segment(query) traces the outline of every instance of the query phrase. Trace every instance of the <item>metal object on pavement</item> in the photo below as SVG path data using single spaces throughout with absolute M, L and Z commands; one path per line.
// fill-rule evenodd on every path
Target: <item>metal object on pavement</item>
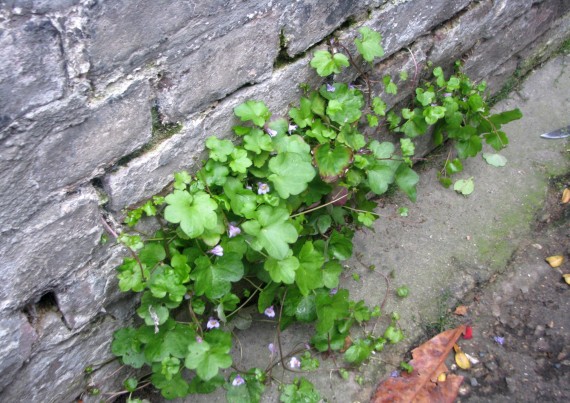
M 554 131 L 543 134 L 539 136 L 546 139 L 560 139 L 568 137 L 570 137 L 570 124 L 569 126 L 562 128 L 558 129 Z

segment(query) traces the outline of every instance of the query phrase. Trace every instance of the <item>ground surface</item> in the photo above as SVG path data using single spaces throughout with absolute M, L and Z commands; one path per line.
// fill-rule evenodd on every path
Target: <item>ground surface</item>
M 539 134 L 570 125 L 570 57 L 558 57 L 536 70 L 525 82 L 519 92 L 496 106 L 497 112 L 519 106 L 525 117 L 504 127 L 512 142 L 502 153 L 508 160 L 507 166 L 500 168 L 491 167 L 480 157 L 465 162 L 465 171 L 456 179 L 474 177 L 476 190 L 466 198 L 437 184 L 436 174 L 447 151 L 439 150 L 423 164 L 418 193 L 418 202 L 414 204 L 397 195 L 378 210 L 385 217 L 378 221 L 373 231 L 360 232 L 355 238 L 355 250 L 363 264 L 353 259 L 343 285 L 349 288 L 353 299 L 363 299 L 372 306 L 384 300 L 386 289 L 385 280 L 378 272 L 391 277 L 392 290 L 377 328 L 379 335 L 388 324 L 390 312 L 399 312 L 406 340 L 373 357 L 370 362 L 351 372 L 348 381 L 342 380 L 334 369 L 337 364 L 342 365 L 342 358 L 321 360 L 321 369 L 305 374 L 328 402 L 368 402 L 378 382 L 389 375 L 408 354 L 409 350 L 438 332 L 459 323 L 472 323 L 474 339 L 461 341 L 464 350 L 481 361 L 470 370 L 461 373 L 466 376 L 459 400 L 468 402 L 491 401 L 570 401 L 570 318 L 568 314 L 570 289 L 561 279 L 561 273 L 545 264 L 544 257 L 561 253 L 567 258 L 560 271 L 570 273 L 569 252 L 569 207 L 558 204 L 562 187 L 570 185 L 570 146 L 568 140 L 543 140 Z M 266 368 L 271 356 L 266 346 L 276 340 L 275 324 L 261 321 L 262 316 L 252 329 L 238 333 L 240 347 L 235 349 L 235 361 L 241 366 Z M 283 351 L 294 350 L 309 340 L 311 332 L 309 327 L 292 326 L 281 336 Z M 179 402 L 224 402 L 224 390 L 212 395 L 193 396 Z M 266 389 L 263 402 L 280 401 L 276 382 Z M 395 298 L 393 288 L 404 284 L 410 288 L 410 297 L 403 299 Z M 294 375 L 276 366 L 272 373 L 278 380 L 289 381 Z M 469 307 L 467 316 L 459 317 L 450 313 L 458 304 Z M 398 216 L 397 209 L 408 206 L 410 214 L 404 218 Z M 160 402 L 159 396 L 151 394 L 147 399 Z M 493 340 L 495 336 L 505 338 L 502 345 Z M 375 273 L 367 269 L 367 265 L 375 265 Z

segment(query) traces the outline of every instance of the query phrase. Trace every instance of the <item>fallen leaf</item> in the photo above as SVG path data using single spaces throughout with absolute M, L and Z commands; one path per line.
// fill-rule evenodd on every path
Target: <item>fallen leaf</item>
M 444 382 L 438 380 L 442 373 L 449 372 L 444 362 L 449 353 L 465 329 L 465 324 L 455 329 L 448 330 L 437 335 L 412 351 L 412 360 L 408 363 L 413 366 L 414 370 L 411 374 L 404 373 L 398 377 L 388 379 L 379 384 L 371 401 L 372 403 L 395 402 L 432 402 L 451 403 L 455 401 L 460 386 L 463 380 L 463 376 L 449 374 Z
M 493 166 L 498 167 L 502 167 L 506 165 L 507 161 L 507 160 L 504 156 L 497 154 L 493 154 L 485 153 L 484 152 L 483 157 L 487 163 Z
M 460 305 L 455 309 L 454 314 L 456 315 L 465 316 L 467 313 L 468 309 L 469 308 L 463 305 Z
M 466 370 L 471 368 L 471 364 L 467 356 L 466 355 L 456 343 L 453 347 L 455 352 L 455 361 L 458 366 L 459 367 Z
M 570 284 L 570 273 L 566 274 L 563 274 L 563 277 L 565 281 L 569 286 Z
M 560 255 L 554 255 L 556 256 L 551 256 L 546 258 L 545 260 L 549 263 L 552 268 L 556 268 L 562 265 L 563 261 L 564 261 L 564 257 Z
M 462 194 L 462 195 L 466 196 L 470 194 L 474 191 L 474 183 L 472 178 L 470 178 L 465 180 L 463 179 L 457 180 L 454 185 L 453 189 L 457 192 Z
M 569 203 L 570 201 L 570 190 L 569 188 L 565 188 L 562 194 L 561 203 L 564 204 Z

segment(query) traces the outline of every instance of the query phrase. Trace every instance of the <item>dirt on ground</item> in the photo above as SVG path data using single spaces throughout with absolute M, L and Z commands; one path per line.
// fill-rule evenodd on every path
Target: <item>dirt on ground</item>
M 546 204 L 535 224 L 531 236 L 522 241 L 504 272 L 496 276 L 483 288 L 479 287 L 462 303 L 468 309 L 465 316 L 456 316 L 455 321 L 471 324 L 474 338 L 460 341 L 461 348 L 480 362 L 468 370 L 455 371 L 466 377 L 460 389 L 458 402 L 570 402 L 570 285 L 565 283 L 562 273 L 570 273 L 570 204 L 560 204 L 560 196 L 563 188 L 570 185 L 570 175 L 552 180 Z M 558 268 L 551 268 L 544 259 L 554 255 L 564 255 L 564 263 Z

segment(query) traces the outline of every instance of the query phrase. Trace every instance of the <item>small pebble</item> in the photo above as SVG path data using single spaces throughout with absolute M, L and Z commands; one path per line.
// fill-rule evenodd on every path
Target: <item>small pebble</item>
M 479 385 L 477 379 L 475 378 L 471 378 L 470 381 L 472 387 L 477 387 Z

